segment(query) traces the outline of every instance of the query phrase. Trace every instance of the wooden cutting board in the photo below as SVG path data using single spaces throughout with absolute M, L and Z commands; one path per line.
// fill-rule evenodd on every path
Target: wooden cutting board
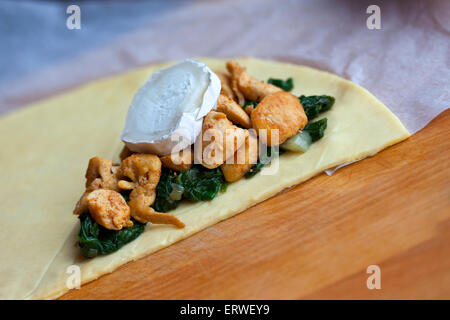
M 425 128 L 407 140 L 372 157 L 341 169 L 331 177 L 322 174 L 292 189 L 262 203 L 230 219 L 217 224 L 187 239 L 135 262 L 127 264 L 118 270 L 65 295 L 61 299 L 284 299 L 341 298 L 361 299 L 424 298 L 450 298 L 450 110 L 446 110 Z M 369 274 L 365 272 L 369 265 L 378 265 L 381 271 L 381 289 L 368 290 L 366 283 Z

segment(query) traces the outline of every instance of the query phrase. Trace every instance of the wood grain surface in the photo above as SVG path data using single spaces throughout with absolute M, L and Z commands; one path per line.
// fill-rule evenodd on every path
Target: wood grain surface
M 317 299 L 330 298 L 379 299 L 450 298 L 450 110 L 447 110 L 422 130 L 407 140 L 383 151 L 375 156 L 343 168 L 330 177 L 322 174 L 292 189 L 266 201 L 232 218 L 217 224 L 187 239 L 135 262 L 127 264 L 118 270 L 65 295 L 61 299 Z M 366 268 L 370 265 L 378 265 L 381 269 L 381 290 L 369 290 L 366 285 L 367 275 Z

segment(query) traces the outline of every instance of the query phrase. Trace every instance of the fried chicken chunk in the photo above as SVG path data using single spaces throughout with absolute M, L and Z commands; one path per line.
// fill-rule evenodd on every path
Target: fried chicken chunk
M 130 219 L 130 209 L 122 195 L 116 191 L 104 189 L 98 189 L 88 193 L 86 200 L 89 211 L 91 216 L 97 223 L 110 230 L 120 230 L 124 227 L 130 227 L 134 224 Z
M 248 105 L 245 107 L 245 111 L 250 117 L 253 110 L 254 110 L 256 106 L 252 105 Z
M 280 91 L 265 97 L 251 113 L 251 118 L 253 126 L 257 131 L 262 143 L 266 144 L 269 146 L 280 144 L 282 143 L 295 134 L 306 125 L 308 121 L 307 117 L 299 100 L 296 96 L 286 92 Z M 262 134 L 261 129 L 265 129 L 266 135 Z
M 271 84 L 266 83 L 255 78 L 246 72 L 246 68 L 242 67 L 236 62 L 227 62 L 226 66 L 231 75 L 232 83 L 236 85 L 239 91 L 243 93 L 243 94 L 246 99 L 259 102 L 265 97 L 276 92 L 283 91 L 282 89 L 278 87 Z
M 231 86 L 232 86 L 231 82 L 231 78 L 228 73 L 220 71 L 215 71 L 215 73 L 219 78 L 221 82 L 221 93 L 234 100 L 236 97 L 236 95 L 233 90 Z
M 201 150 L 197 149 L 195 155 L 198 161 L 204 166 L 209 169 L 213 169 L 218 167 L 225 162 L 227 158 L 232 157 L 236 151 L 238 149 L 245 143 L 245 139 L 248 135 L 248 131 L 234 126 L 231 121 L 228 120 L 225 114 L 220 112 L 210 111 L 204 118 L 202 129 L 202 133 L 199 137 L 202 141 L 196 144 L 202 146 Z
M 161 175 L 161 162 L 158 156 L 149 154 L 133 154 L 122 161 L 120 169 L 122 176 L 127 178 L 131 181 L 121 180 L 117 183 L 120 189 L 131 190 L 129 203 L 131 216 L 138 221 L 142 223 L 147 222 L 158 224 L 171 224 L 179 228 L 183 228 L 184 224 L 174 216 L 170 214 L 156 212 L 151 206 L 154 202 L 156 197 L 156 188 Z
M 218 98 L 217 103 L 217 111 L 225 114 L 229 120 L 236 124 L 240 125 L 245 128 L 251 128 L 251 121 L 249 116 L 240 105 L 237 104 L 234 100 L 227 96 L 221 93 Z
M 191 149 L 191 147 L 189 147 L 179 152 L 164 156 L 160 157 L 163 166 L 170 169 L 181 172 L 187 170 L 191 168 L 193 163 L 193 153 Z
M 95 157 L 90 159 L 87 170 L 85 175 L 86 179 L 86 190 L 76 205 L 73 213 L 78 215 L 84 212 L 88 209 L 86 199 L 89 193 L 95 190 L 100 189 L 105 189 L 117 191 L 119 190 L 117 185 L 118 179 L 118 171 L 119 167 L 113 165 L 112 161 L 99 157 Z
M 218 75 L 221 80 L 223 86 L 225 83 L 225 90 L 221 90 L 222 93 L 222 91 L 231 98 L 235 100 L 242 107 L 245 103 L 245 99 L 244 95 L 240 90 L 238 84 L 238 79 L 239 78 L 230 76 L 229 74 L 221 73 L 221 75 Z M 231 93 L 230 91 L 229 89 L 231 89 Z
M 233 163 L 225 163 L 221 165 L 221 169 L 227 182 L 232 182 L 237 181 L 242 178 L 249 169 L 257 162 L 258 158 L 258 141 L 255 133 L 250 133 L 247 138 L 244 145 L 236 152 L 234 156 Z

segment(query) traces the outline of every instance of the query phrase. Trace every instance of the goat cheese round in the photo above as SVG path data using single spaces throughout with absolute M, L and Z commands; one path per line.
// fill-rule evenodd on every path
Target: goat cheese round
M 194 143 L 202 128 L 203 117 L 210 111 L 215 108 L 221 88 L 220 79 L 206 65 L 199 61 L 191 59 L 186 59 L 174 65 L 156 72 L 149 79 L 138 91 L 135 95 L 127 113 L 125 125 L 121 135 L 121 139 L 131 151 L 142 153 L 150 153 L 160 155 L 165 155 L 182 150 Z

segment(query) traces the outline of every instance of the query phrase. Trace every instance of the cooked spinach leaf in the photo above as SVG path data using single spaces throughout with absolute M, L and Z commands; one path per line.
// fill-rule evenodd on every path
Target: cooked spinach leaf
M 247 179 L 252 177 L 259 173 L 264 166 L 270 163 L 273 158 L 280 155 L 284 153 L 284 150 L 280 150 L 278 146 L 274 146 L 272 147 L 267 147 L 266 154 L 263 155 L 259 157 L 259 159 L 255 165 L 244 175 Z
M 221 185 L 220 192 L 222 193 L 226 192 L 228 187 L 228 182 L 224 181 L 225 182 Z
M 183 199 L 194 201 L 211 200 L 216 196 L 219 191 L 226 192 L 227 184 L 223 176 L 222 172 L 219 168 L 213 169 L 208 169 L 200 165 L 194 165 L 191 169 L 178 173 L 175 172 L 166 168 L 162 169 L 161 177 L 156 190 L 156 198 L 154 203 L 152 206 L 157 212 L 167 212 L 176 208 Z M 175 200 L 171 198 L 174 183 L 175 184 L 179 185 L 182 191 L 182 199 L 179 200 Z
M 140 223 L 132 219 L 133 223 L 133 227 L 124 228 L 120 230 L 108 230 L 94 221 L 88 212 L 85 212 L 79 216 L 81 227 L 78 236 L 78 242 L 82 255 L 87 258 L 92 258 L 100 254 L 108 254 L 116 251 L 126 244 L 132 241 L 142 234 L 145 228 L 145 224 Z
M 291 78 L 289 78 L 286 80 L 272 78 L 268 78 L 268 83 L 276 86 L 288 92 L 292 90 L 294 86 L 293 79 Z
M 180 200 L 173 200 L 170 196 L 172 189 L 172 184 L 176 182 L 176 177 L 175 172 L 164 167 L 162 169 L 160 180 L 157 186 L 156 191 L 156 197 L 155 201 L 152 206 L 157 212 L 167 212 L 174 209 L 178 207 Z
M 312 143 L 320 139 L 324 136 L 325 129 L 327 128 L 327 118 L 324 118 L 317 121 L 308 123 L 303 130 L 303 131 L 307 131 L 310 135 L 312 139 Z
M 325 95 L 317 96 L 307 96 L 301 95 L 299 98 L 302 105 L 309 121 L 317 117 L 321 113 L 327 111 L 331 109 L 335 101 L 335 97 Z
M 176 179 L 176 183 L 184 187 L 183 198 L 191 201 L 212 200 L 216 196 L 218 192 L 224 188 L 226 183 L 220 168 L 212 169 L 208 169 L 200 165 L 195 165 L 190 169 L 179 173 Z
M 258 159 L 258 161 L 250 170 L 245 173 L 245 178 L 250 178 L 254 176 L 261 171 L 261 170 L 265 165 L 265 164 L 261 162 Z

